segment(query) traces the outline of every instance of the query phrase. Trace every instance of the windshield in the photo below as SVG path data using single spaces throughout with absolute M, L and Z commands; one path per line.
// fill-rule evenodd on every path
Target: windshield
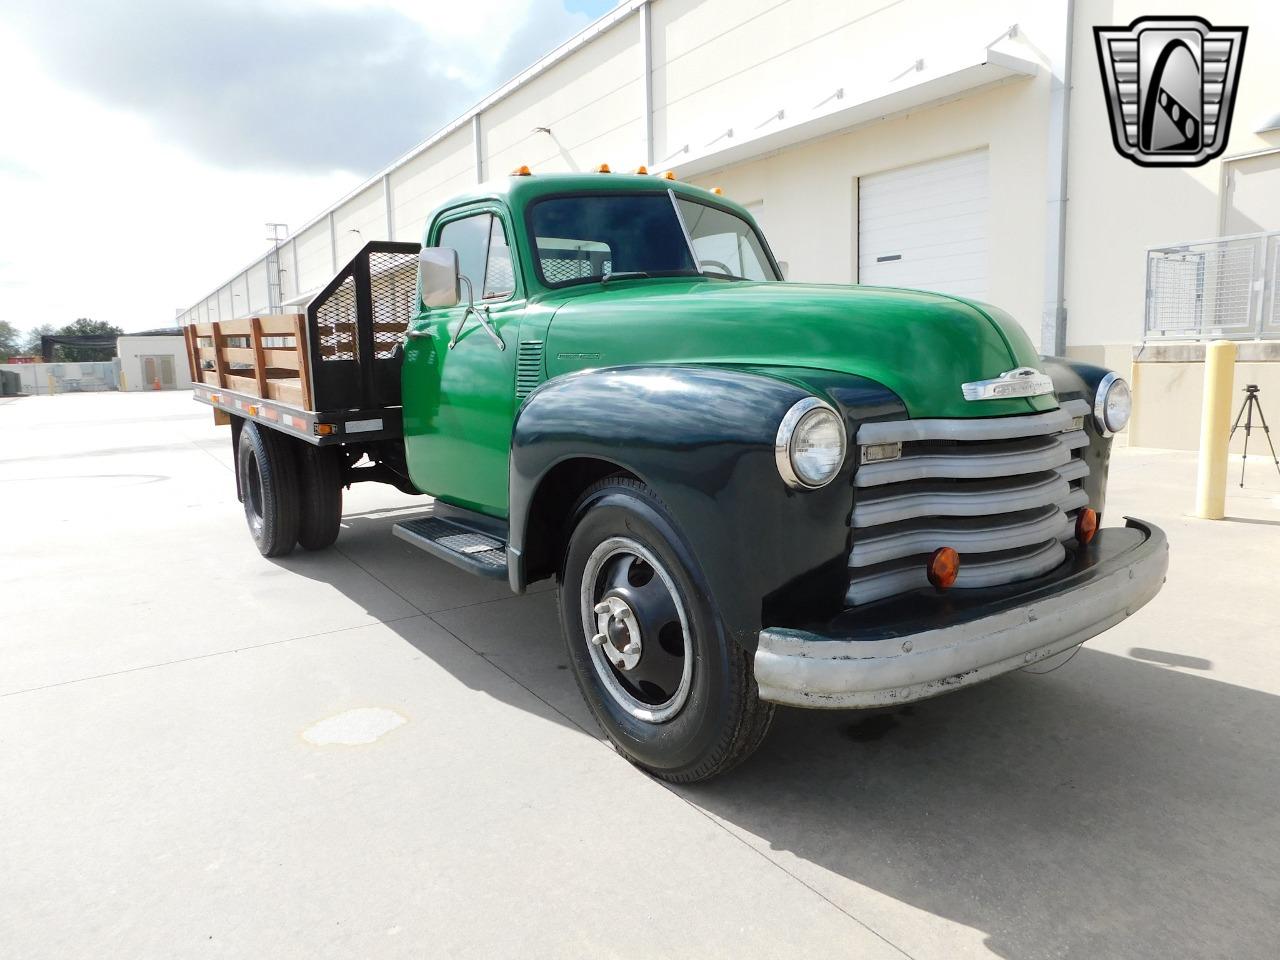
M 611 277 L 713 276 L 763 280 L 777 278 L 754 228 L 741 218 L 724 210 L 681 198 L 675 202 L 667 192 L 619 195 L 588 194 L 544 199 L 531 206 L 530 218 L 538 269 L 543 282 L 552 287 L 578 282 L 606 280 Z M 693 249 L 684 231 L 689 226 Z

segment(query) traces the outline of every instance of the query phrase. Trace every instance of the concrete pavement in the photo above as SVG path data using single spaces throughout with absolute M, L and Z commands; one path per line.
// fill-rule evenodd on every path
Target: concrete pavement
M 1279 892 L 1280 595 L 1270 568 L 1280 556 L 1280 482 L 1269 462 L 1251 462 L 1246 491 L 1229 491 L 1227 522 L 1190 520 L 1194 459 L 1182 453 L 1117 449 L 1107 519 L 1131 512 L 1165 526 L 1174 549 L 1168 587 L 1152 605 L 1048 674 L 1021 673 L 898 711 L 823 713 L 783 710 L 761 752 L 738 771 L 708 784 L 671 790 L 642 775 L 601 742 L 566 668 L 550 586 L 513 598 L 502 585 L 471 578 L 389 536 L 391 524 L 417 501 L 375 484 L 354 488 L 336 550 L 266 561 L 252 548 L 234 492 L 228 433 L 185 393 L 72 395 L 0 401 L 0 950 L 5 957 L 789 956 L 912 957 L 1275 957 Z

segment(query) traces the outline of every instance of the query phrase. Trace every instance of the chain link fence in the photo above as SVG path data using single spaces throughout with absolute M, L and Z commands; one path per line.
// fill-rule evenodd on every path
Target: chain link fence
M 1147 253 L 1145 339 L 1195 340 L 1213 338 L 1280 338 L 1280 304 L 1277 295 L 1277 279 L 1280 275 L 1280 232 L 1223 238 L 1150 249 Z

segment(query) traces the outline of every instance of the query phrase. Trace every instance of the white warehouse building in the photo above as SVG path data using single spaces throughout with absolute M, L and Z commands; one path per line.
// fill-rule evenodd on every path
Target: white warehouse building
M 1198 433 L 1202 340 L 1223 335 L 1240 340 L 1238 378 L 1280 395 L 1280 235 L 1280 168 L 1280 5 L 1262 0 L 1171 8 L 1147 2 L 1000 0 L 959 4 L 935 0 L 628 0 L 386 168 L 183 313 L 182 322 L 209 322 L 305 303 L 367 240 L 420 240 L 432 209 L 456 194 L 523 164 L 538 172 L 648 166 L 724 192 L 753 211 L 792 280 L 913 286 L 989 300 L 1016 316 L 1040 349 L 1110 366 L 1133 379 L 1137 401 L 1128 441 L 1146 446 L 1194 447 Z M 1093 27 L 1125 26 L 1140 16 L 1186 14 L 1249 28 L 1229 139 L 1221 156 L 1197 167 L 1148 168 L 1133 163 L 1114 147 Z M 1165 259 L 1181 270 L 1178 290 L 1157 290 Z M 1148 284 L 1150 258 L 1161 262 Z

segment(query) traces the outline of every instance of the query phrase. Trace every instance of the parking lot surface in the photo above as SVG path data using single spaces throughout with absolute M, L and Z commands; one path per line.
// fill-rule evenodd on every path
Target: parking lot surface
M 743 767 L 711 783 L 674 789 L 650 780 L 601 741 L 566 667 L 551 584 L 516 598 L 502 584 L 474 579 L 390 536 L 392 522 L 426 503 L 370 483 L 350 490 L 337 548 L 270 561 L 257 555 L 235 498 L 229 432 L 184 393 L 107 394 L 0 400 L 0 954 L 7 959 L 92 957 L 890 957 L 1275 958 L 1280 927 L 1280 645 L 1280 482 L 1270 461 L 1251 460 L 1243 492 L 1234 458 L 1226 522 L 1192 520 L 1194 454 L 1116 449 L 1105 522 L 1136 514 L 1166 528 L 1173 551 L 1167 588 L 1151 605 L 1048 674 L 1020 673 L 895 711 L 821 713 L 782 709 L 763 749 Z

